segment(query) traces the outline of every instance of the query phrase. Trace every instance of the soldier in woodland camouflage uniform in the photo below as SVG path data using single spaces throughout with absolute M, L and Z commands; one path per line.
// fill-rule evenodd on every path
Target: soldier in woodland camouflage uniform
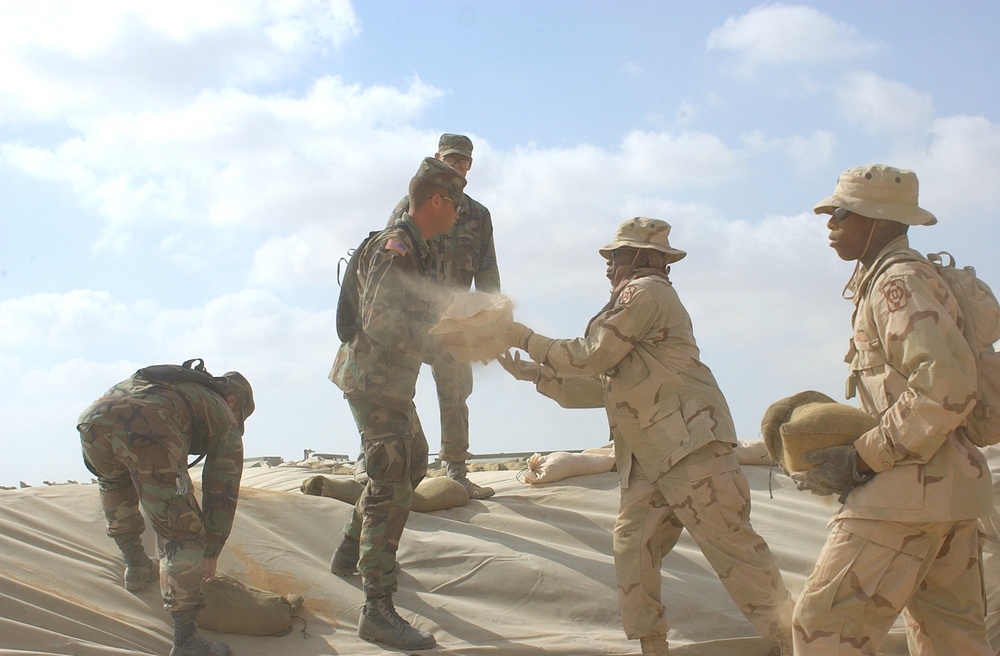
M 198 382 L 163 384 L 143 379 L 142 371 L 111 388 L 81 414 L 78 424 L 85 463 L 98 478 L 100 499 L 108 523 L 107 532 L 117 543 L 126 561 L 125 588 L 139 592 L 156 573 L 157 564 L 146 555 L 140 537 L 146 527 L 138 506 L 145 510 L 157 535 L 160 585 L 165 608 L 173 614 L 174 644 L 170 656 L 220 656 L 231 653 L 224 643 L 209 644 L 197 631 L 196 618 L 205 601 L 201 585 L 215 576 L 217 559 L 230 533 L 236 509 L 242 471 L 244 422 L 254 409 L 252 388 L 239 372 L 224 373 L 225 397 Z M 188 471 L 189 454 L 206 455 L 202 476 L 202 501 L 199 506 Z
M 517 378 L 535 382 L 537 390 L 566 407 L 605 407 L 614 441 L 621 488 L 621 504 L 614 531 L 614 552 L 618 593 L 623 627 L 628 638 L 641 640 L 642 654 L 666 654 L 668 625 L 661 600 L 660 564 L 685 527 L 717 573 L 729 594 L 761 635 L 775 642 L 774 652 L 790 654 L 791 600 L 767 544 L 751 527 L 749 486 L 732 451 L 737 440 L 728 405 L 711 371 L 700 361 L 690 319 L 668 277 L 669 266 L 686 255 L 668 244 L 669 224 L 659 220 L 639 217 L 623 222 L 612 242 L 599 251 L 607 261 L 612 288 L 611 300 L 589 323 L 583 338 L 555 340 L 543 337 L 515 322 L 507 342 L 528 352 L 534 363 L 504 356 L 500 362 Z
M 396 223 L 370 238 L 360 256 L 358 274 L 361 326 L 356 335 L 340 347 L 330 374 L 331 380 L 345 393 L 361 436 L 368 481 L 352 515 L 344 527 L 344 536 L 331 561 L 331 572 L 346 576 L 360 571 L 366 600 L 359 624 L 359 636 L 401 649 L 428 649 L 436 644 L 432 634 L 412 627 L 395 611 L 391 597 L 397 587 L 395 558 L 400 538 L 410 510 L 413 490 L 426 474 L 429 449 L 413 404 L 417 377 L 428 342 L 428 329 L 439 320 L 441 297 L 433 278 L 434 258 L 427 241 L 432 236 L 447 233 L 458 216 L 465 179 L 448 165 L 433 158 L 425 158 L 409 186 L 410 210 Z
M 429 247 L 436 258 L 435 277 L 449 291 L 468 292 L 474 282 L 477 291 L 500 294 L 500 282 L 495 253 L 492 222 L 489 209 L 463 192 L 459 198 L 463 211 L 450 232 L 427 239 Z M 468 479 L 466 461 L 473 456 L 469 452 L 469 413 L 467 401 L 473 390 L 472 364 L 455 360 L 447 350 L 439 349 L 430 354 L 431 366 L 437 389 L 441 421 L 441 446 L 438 457 L 446 463 L 447 475 L 463 484 L 475 500 L 493 496 L 494 489 L 479 486 Z M 473 144 L 467 136 L 454 134 L 442 134 L 435 158 L 446 163 L 465 177 L 471 168 Z M 409 200 L 404 196 L 392 213 L 388 225 L 394 224 L 409 209 Z
M 843 260 L 858 262 L 846 289 L 854 295 L 853 337 L 846 361 L 850 363 L 849 398 L 858 392 L 863 408 L 880 422 L 850 445 L 814 451 L 806 457 L 818 466 L 796 475 L 800 486 L 824 495 L 850 490 L 843 506 L 831 520 L 832 531 L 796 605 L 793 618 L 795 654 L 876 654 L 899 613 L 905 614 L 910 655 L 992 656 L 985 637 L 984 603 L 977 518 L 988 513 L 991 504 L 990 473 L 982 453 L 964 435 L 961 425 L 976 402 L 976 360 L 962 333 L 960 309 L 949 288 L 926 261 L 908 247 L 908 226 L 936 224 L 935 216 L 917 206 L 918 184 L 915 173 L 880 164 L 852 168 L 840 175 L 834 193 L 817 204 L 814 212 L 828 215 L 829 243 Z

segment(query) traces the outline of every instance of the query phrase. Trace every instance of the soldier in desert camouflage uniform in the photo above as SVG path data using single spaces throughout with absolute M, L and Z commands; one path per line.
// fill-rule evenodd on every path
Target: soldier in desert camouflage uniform
M 991 476 L 982 453 L 965 437 L 961 425 L 974 406 L 977 387 L 975 358 L 962 333 L 960 309 L 948 286 L 908 244 L 908 226 L 936 224 L 935 217 L 918 206 L 918 183 L 915 173 L 879 164 L 852 168 L 841 174 L 833 194 L 816 204 L 815 213 L 828 215 L 830 245 L 843 260 L 858 262 L 847 288 L 854 296 L 853 337 L 846 361 L 850 363 L 849 396 L 859 395 L 862 407 L 880 422 L 851 445 L 818 450 L 806 455 L 817 466 L 796 475 L 800 486 L 824 495 L 848 490 L 844 505 L 831 520 L 832 531 L 795 607 L 793 622 L 796 655 L 876 654 L 899 613 L 905 614 L 910 655 L 992 655 L 985 638 L 983 591 L 977 518 L 989 513 Z
M 737 440 L 728 405 L 711 371 L 700 360 L 689 316 L 668 278 L 669 266 L 687 254 L 668 245 L 669 224 L 659 220 L 640 217 L 622 223 L 613 241 L 599 251 L 607 261 L 612 288 L 611 300 L 589 323 L 583 338 L 555 340 L 543 337 L 515 322 L 507 342 L 528 352 L 534 363 L 504 356 L 500 362 L 517 378 L 535 381 L 537 390 L 566 407 L 605 407 L 613 436 L 621 489 L 621 504 L 614 531 L 614 556 L 622 623 L 628 639 L 640 639 L 643 654 L 666 654 L 668 625 L 661 600 L 660 564 L 685 527 L 717 573 L 731 597 L 761 635 L 775 642 L 775 653 L 790 653 L 791 600 L 767 544 L 751 527 L 749 486 L 732 451 Z
M 252 388 L 239 372 L 228 372 L 216 381 L 223 394 L 198 382 L 165 383 L 148 379 L 142 369 L 132 377 L 114 386 L 82 413 L 78 423 L 85 463 L 98 478 L 100 499 L 108 523 L 107 532 L 117 543 L 126 561 L 125 588 L 134 591 L 143 590 L 156 572 L 157 564 L 146 555 L 140 537 L 146 527 L 138 506 L 145 510 L 157 535 L 160 585 L 165 608 L 173 614 L 174 644 L 170 656 L 220 656 L 231 653 L 225 643 L 210 644 L 197 632 L 196 617 L 205 603 L 201 582 L 214 578 L 217 560 L 232 528 L 242 474 L 244 421 L 254 410 Z M 202 476 L 202 502 L 197 501 L 188 471 L 189 454 L 206 455 Z
M 426 474 L 429 449 L 413 404 L 417 377 L 428 342 L 428 331 L 440 316 L 441 294 L 433 280 L 434 260 L 427 241 L 432 236 L 447 233 L 458 216 L 465 178 L 446 164 L 433 158 L 425 158 L 409 186 L 410 210 L 396 223 L 370 238 L 359 258 L 358 276 L 361 326 L 351 340 L 340 347 L 329 377 L 344 392 L 360 432 L 368 481 L 344 530 L 344 536 L 331 561 L 331 572 L 346 576 L 360 571 L 366 600 L 359 624 L 359 636 L 401 649 L 428 649 L 436 644 L 433 634 L 413 628 L 395 611 L 391 597 L 397 587 L 395 558 L 400 538 L 410 510 L 413 490 Z
M 428 245 L 436 260 L 435 278 L 448 291 L 468 292 L 474 283 L 477 291 L 495 294 L 500 294 L 500 283 L 493 238 L 493 227 L 489 209 L 463 192 L 459 198 L 463 210 L 450 232 L 428 239 Z M 469 451 L 469 412 L 467 401 L 473 390 L 472 364 L 458 361 L 445 349 L 437 349 L 431 355 L 431 368 L 438 394 L 441 423 L 441 446 L 438 457 L 446 464 L 447 475 L 463 484 L 473 499 L 493 497 L 494 489 L 477 485 L 467 478 L 467 460 L 473 456 Z M 449 165 L 465 177 L 472 166 L 473 143 L 466 135 L 441 134 L 435 158 Z M 388 226 L 394 224 L 409 209 L 409 200 L 405 196 L 391 213 Z

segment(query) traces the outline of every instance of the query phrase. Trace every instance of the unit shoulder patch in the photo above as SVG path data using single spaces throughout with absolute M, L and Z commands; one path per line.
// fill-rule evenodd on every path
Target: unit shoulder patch
M 625 305 L 631 302 L 636 292 L 636 287 L 633 285 L 628 285 L 622 292 L 619 298 L 620 304 Z
M 900 280 L 894 279 L 884 284 L 881 290 L 886 302 L 888 310 L 892 312 L 905 308 L 908 302 L 909 296 L 909 292 Z

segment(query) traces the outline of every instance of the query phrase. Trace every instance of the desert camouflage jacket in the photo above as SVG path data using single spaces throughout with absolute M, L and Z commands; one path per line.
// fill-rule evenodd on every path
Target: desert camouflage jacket
M 469 291 L 474 283 L 477 291 L 500 294 L 500 281 L 495 252 L 492 220 L 489 210 L 483 205 L 464 193 L 462 203 L 463 210 L 449 234 L 429 238 L 428 244 L 435 257 L 435 278 L 453 291 Z M 404 197 L 392 212 L 388 225 L 395 223 L 409 208 L 408 198 Z
M 330 379 L 348 396 L 362 397 L 383 405 L 405 409 L 413 399 L 418 372 L 423 361 L 428 331 L 439 317 L 442 295 L 433 281 L 434 257 L 409 213 L 404 214 L 401 219 L 369 240 L 359 262 L 361 328 L 352 340 L 341 345 L 330 373 Z
M 904 253 L 920 260 L 904 235 L 887 245 L 870 268 L 862 267 L 850 284 L 855 291 L 853 323 L 854 334 L 845 360 L 849 363 L 848 399 L 857 394 L 864 409 L 881 421 L 877 427 L 854 442 L 861 456 L 877 473 L 872 481 L 852 492 L 839 516 L 912 522 L 948 521 L 978 518 L 988 512 L 990 500 L 990 474 L 982 453 L 957 430 L 973 407 L 976 388 L 976 360 L 959 326 L 960 309 L 950 290 L 927 262 L 905 261 L 881 265 L 890 258 Z
M 174 451 L 172 455 L 176 462 L 187 463 L 189 454 L 206 455 L 202 471 L 202 496 L 201 505 L 206 532 L 205 557 L 214 559 L 221 552 L 230 533 L 236 511 L 243 465 L 243 429 L 223 398 L 199 383 L 180 383 L 169 386 L 156 385 L 140 379 L 130 378 L 114 386 L 84 411 L 78 421 L 79 426 L 101 425 L 113 430 L 124 425 L 136 430 L 137 422 L 142 426 L 143 436 L 161 443 L 166 449 Z M 140 462 L 137 467 L 165 466 L 164 462 Z
M 691 321 L 672 284 L 661 276 L 646 276 L 633 279 L 609 305 L 592 319 L 583 338 L 555 340 L 535 334 L 528 340 L 528 354 L 542 366 L 536 389 L 567 407 L 605 407 L 616 448 L 616 457 L 621 485 L 627 486 L 633 454 L 650 480 L 654 480 L 688 454 L 712 441 L 737 442 L 729 407 L 710 369 L 700 361 Z

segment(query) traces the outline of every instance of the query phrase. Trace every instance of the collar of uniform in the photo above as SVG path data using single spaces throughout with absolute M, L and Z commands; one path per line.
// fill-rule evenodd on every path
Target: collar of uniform
M 904 234 L 890 241 L 880 252 L 874 261 L 871 267 L 862 266 L 858 271 L 851 283 L 852 288 L 856 291 L 862 289 L 865 285 L 870 283 L 870 279 L 873 273 L 881 270 L 884 262 L 889 258 L 901 252 L 910 251 L 908 239 L 908 236 Z
M 419 251 L 422 256 L 429 252 L 429 247 L 427 242 L 424 238 L 420 229 L 409 213 L 405 212 L 397 222 L 406 224 L 408 233 L 411 237 L 415 248 Z

